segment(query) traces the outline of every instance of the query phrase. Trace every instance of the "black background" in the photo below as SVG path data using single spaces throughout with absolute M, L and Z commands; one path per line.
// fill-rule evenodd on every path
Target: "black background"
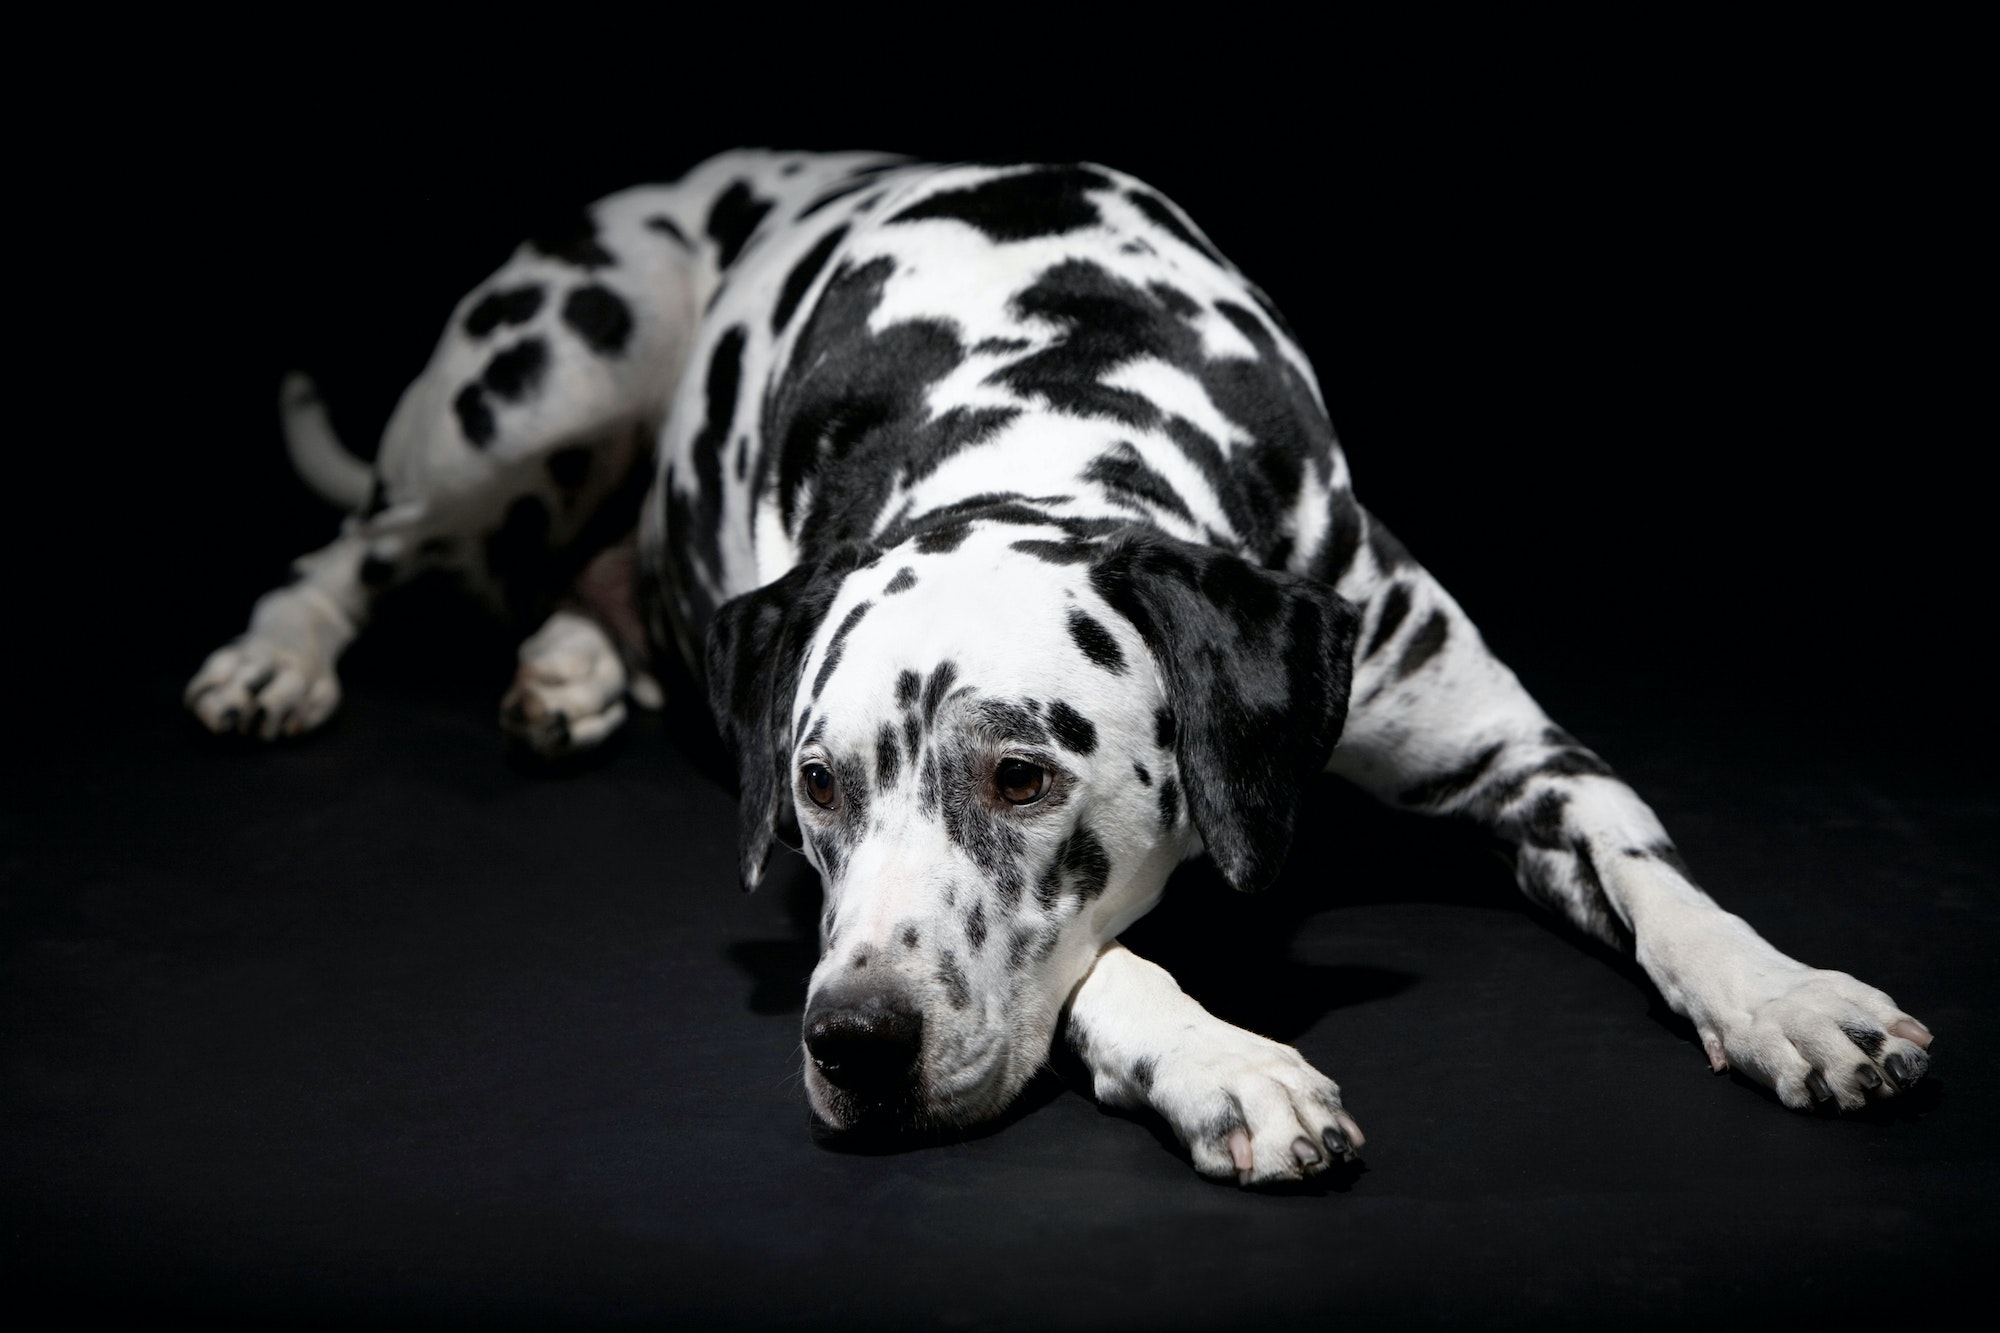
M 1380 43 L 1276 30 L 1155 42 L 1012 24 L 990 44 L 906 30 L 844 44 L 749 17 L 694 33 L 522 32 L 391 59 L 399 35 L 291 33 L 233 55 L 194 31 L 127 35 L 31 117 L 19 272 L 36 350 L 14 392 L 54 407 L 22 430 L 26 674 L 7 816 L 7 1259 L 21 1277 L 82 1305 L 132 1301 L 225 1313 L 547 1319 L 689 1314 L 748 1322 L 1221 1325 L 1241 1316 L 1471 1322 L 1904 1308 L 1954 1282 L 1988 1227 L 1995 1163 L 1982 1137 L 1996 807 L 1984 627 L 1986 418 L 1969 415 L 1980 150 L 1953 33 L 1462 32 Z M 812 1143 L 791 1064 L 813 886 L 795 867 L 747 903 L 730 896 L 729 777 L 686 694 L 598 764 L 550 778 L 506 763 L 490 718 L 510 662 L 505 634 L 446 603 L 392 611 L 344 670 L 349 703 L 326 735 L 267 754 L 209 742 L 177 714 L 177 686 L 335 519 L 287 470 L 274 416 L 280 374 L 314 373 L 349 444 L 366 450 L 451 309 L 539 219 L 741 143 L 1111 163 L 1174 197 L 1285 311 L 1317 367 L 1362 497 L 1444 581 L 1547 707 L 1654 800 L 1701 878 L 1783 947 L 1881 984 L 1946 1036 L 1927 1092 L 1874 1122 L 1803 1120 L 1719 1079 L 1631 977 L 1519 908 L 1476 835 L 1385 814 L 1327 783 L 1285 885 L 1245 903 L 1195 871 L 1137 936 L 1217 1012 L 1295 1042 L 1342 1081 L 1372 1139 L 1368 1171 L 1329 1195 L 1259 1200 L 1199 1183 L 1156 1137 L 1049 1081 L 998 1134 L 888 1157 L 848 1157 Z

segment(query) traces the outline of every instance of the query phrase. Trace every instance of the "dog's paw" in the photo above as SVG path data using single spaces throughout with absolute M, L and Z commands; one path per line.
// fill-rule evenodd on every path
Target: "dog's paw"
M 501 725 L 508 735 L 546 759 L 588 750 L 608 739 L 626 719 L 627 672 L 620 654 L 603 629 L 589 618 L 569 612 L 557 612 L 520 647 L 518 672 L 501 705 Z
M 1306 1062 L 1295 1049 L 1238 1029 L 1206 1035 L 1200 1044 L 1160 1060 L 1151 1071 L 1147 1100 L 1166 1120 L 1189 1150 L 1195 1168 L 1205 1176 L 1233 1180 L 1244 1185 L 1264 1185 L 1303 1180 L 1341 1161 L 1352 1161 L 1364 1141 L 1360 1128 L 1343 1109 L 1337 1085 Z
M 331 664 L 255 636 L 246 636 L 212 653 L 186 687 L 183 702 L 203 725 L 216 734 L 242 734 L 267 740 L 295 736 L 322 724 L 337 709 L 342 692 Z
M 1842 972 L 1815 969 L 1784 959 L 1785 966 L 1760 969 L 1747 1001 L 1726 1008 L 1696 1023 L 1713 1070 L 1733 1068 L 1773 1090 L 1786 1106 L 1802 1111 L 1830 1101 L 1849 1111 L 1913 1087 L 1928 1069 L 1931 1032 L 1884 993 Z

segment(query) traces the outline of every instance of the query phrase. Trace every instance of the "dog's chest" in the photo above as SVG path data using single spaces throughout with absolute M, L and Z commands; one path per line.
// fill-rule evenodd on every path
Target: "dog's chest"
M 1096 166 L 1013 168 L 874 165 L 802 188 L 770 169 L 744 187 L 765 209 L 712 295 L 662 437 L 662 567 L 675 612 L 697 638 L 716 604 L 775 578 L 805 553 L 863 539 L 970 498 L 1016 496 L 1099 519 L 1143 523 L 1280 564 L 1299 546 L 1298 512 L 1326 512 L 1325 495 L 1345 478 L 1310 368 L 1267 303 L 1172 205 L 1137 180 Z

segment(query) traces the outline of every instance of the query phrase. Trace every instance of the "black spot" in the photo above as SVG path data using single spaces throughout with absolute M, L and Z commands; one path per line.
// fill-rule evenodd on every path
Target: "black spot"
M 1176 825 L 1180 817 L 1180 796 L 1176 780 L 1171 776 L 1167 776 L 1162 782 L 1158 797 L 1158 803 L 1162 827 L 1170 829 Z
M 1183 499 L 1159 472 L 1150 467 L 1132 444 L 1121 441 L 1110 450 L 1094 459 L 1083 472 L 1084 479 L 1102 486 L 1108 499 L 1144 514 L 1157 510 L 1191 522 L 1192 515 Z
M 473 338 L 483 338 L 502 325 L 519 325 L 531 319 L 540 309 L 545 293 L 540 284 L 528 285 L 489 293 L 480 299 L 466 315 L 463 325 L 465 332 Z
M 846 226 L 842 225 L 831 230 L 797 261 L 785 278 L 772 318 L 773 336 L 782 333 L 803 298 L 847 232 Z
M 583 209 L 562 218 L 553 225 L 540 229 L 527 240 L 529 247 L 548 257 L 589 269 L 613 265 L 617 262 L 616 257 L 599 242 L 596 222 L 589 210 Z
M 1067 749 L 1080 755 L 1089 755 L 1094 751 L 1097 738 L 1095 725 L 1065 702 L 1055 701 L 1048 706 L 1048 723 L 1059 742 Z
M 976 953 L 983 945 L 988 933 L 984 899 L 975 902 L 965 919 L 965 930 L 969 946 Z
M 505 401 L 518 401 L 538 387 L 548 364 L 548 351 L 545 343 L 539 338 L 530 338 L 494 355 L 484 369 L 481 379 L 486 388 Z
M 970 534 L 971 529 L 968 523 L 960 522 L 944 524 L 924 532 L 916 541 L 916 548 L 919 553 L 926 554 L 948 553 L 957 549 Z
M 723 499 L 722 467 L 725 444 L 731 434 L 741 382 L 742 359 L 749 332 L 743 325 L 733 325 L 720 337 L 708 364 L 705 385 L 705 414 L 702 426 L 690 446 L 696 473 L 696 507 L 686 528 L 675 529 L 676 539 L 687 547 L 718 582 L 721 576 L 720 530 Z
M 1510 821 L 1520 838 L 1530 846 L 1546 849 L 1562 849 L 1568 846 L 1564 831 L 1564 813 L 1568 800 L 1567 794 L 1556 790 L 1543 791 L 1525 815 Z
M 1404 680 L 1428 662 L 1443 648 L 1449 633 L 1449 624 L 1442 610 L 1434 610 L 1412 635 L 1399 658 L 1395 671 L 1395 679 Z
M 901 939 L 905 948 L 914 948 L 917 944 L 919 936 L 917 929 L 913 926 L 906 926 L 901 933 Z
M 1144 1056 L 1134 1062 L 1127 1080 L 1142 1094 L 1149 1092 L 1155 1080 L 1157 1059 L 1151 1056 Z
M 566 297 L 562 312 L 563 321 L 597 353 L 609 355 L 621 353 L 629 341 L 635 323 L 627 302 L 608 288 L 597 283 L 575 289 Z
M 1108 883 L 1110 861 L 1100 841 L 1088 826 L 1079 826 L 1066 841 L 1061 858 L 1073 892 L 1087 902 L 1100 895 Z
M 813 709 L 809 704 L 800 714 L 794 727 L 794 746 L 801 744 L 805 735 L 807 726 L 813 715 Z
M 1151 222 L 1184 244 L 1218 265 L 1223 263 L 1222 257 L 1177 216 L 1175 212 L 1164 200 L 1149 192 L 1129 189 L 1125 195 Z
M 955 955 L 947 950 L 940 954 L 937 978 L 945 987 L 947 1000 L 955 1010 L 963 1010 L 969 1002 L 970 994 L 969 985 Z
M 955 662 L 947 660 L 936 667 L 926 683 L 923 695 L 922 715 L 926 726 L 933 723 L 938 709 L 956 678 Z
M 732 264 L 751 235 L 772 207 L 771 201 L 756 198 L 747 181 L 738 180 L 720 195 L 712 207 L 705 224 L 706 233 L 719 247 L 718 267 L 726 269 Z
M 1115 639 L 1103 624 L 1078 607 L 1071 607 L 1068 613 L 1067 622 L 1071 636 L 1085 656 L 1095 664 L 1115 674 L 1123 674 L 1126 668 L 1125 657 Z
M 1056 541 L 1041 539 L 1021 539 L 1010 544 L 1011 549 L 1033 556 L 1047 563 L 1057 565 L 1074 565 L 1086 563 L 1092 559 L 1096 549 L 1092 543 L 1073 540 Z
M 491 442 L 496 433 L 497 426 L 493 412 L 486 402 L 482 386 L 475 381 L 464 386 L 454 398 L 453 407 L 462 432 L 468 441 L 476 447 L 483 447 Z
M 1331 493 L 1328 503 L 1328 527 L 1319 549 L 1308 562 L 1306 571 L 1310 577 L 1329 585 L 1337 585 L 1349 571 L 1362 542 L 1364 512 L 1345 489 Z
M 916 585 L 916 576 L 913 567 L 903 566 L 884 589 L 884 595 L 893 595 L 906 591 Z
M 1143 764 L 1135 762 L 1134 767 L 1135 775 L 1142 786 L 1150 786 L 1152 781 L 1149 771 Z
M 1601 908 L 1608 907 L 1608 900 L 1589 845 L 1586 839 L 1576 836 L 1571 843 L 1571 849 L 1575 859 L 1575 875 L 1578 888 Z
M 1043 955 L 1047 950 L 1048 944 L 1058 933 L 1052 930 L 1017 926 L 1010 934 L 1008 960 L 1008 969 L 1017 971 L 1023 968 L 1032 958 Z
M 916 712 L 905 713 L 902 730 L 906 756 L 911 764 L 915 764 L 921 741 L 921 728 Z
M 1841 1031 L 1867 1056 L 1872 1059 L 1879 1055 L 1886 1042 L 1886 1034 L 1878 1029 L 1843 1020 L 1837 1023 Z
M 917 672 L 905 669 L 899 674 L 896 687 L 896 697 L 899 707 L 909 710 L 915 703 L 922 685 L 921 679 Z
M 361 562 L 358 573 L 359 580 L 365 587 L 376 588 L 384 587 L 394 579 L 398 567 L 394 561 L 377 555 L 371 552 Z
M 545 467 L 552 481 L 564 492 L 573 492 L 581 488 L 588 477 L 591 466 L 591 451 L 588 446 L 579 445 L 563 448 L 548 456 L 545 462 Z
M 1407 586 L 1399 582 L 1392 584 L 1382 603 L 1382 609 L 1376 627 L 1362 655 L 1364 659 L 1371 657 L 1385 645 L 1401 625 L 1410 610 L 1411 598 Z
M 901 758 L 895 730 L 892 724 L 884 722 L 878 733 L 876 748 L 876 781 L 878 788 L 887 789 L 895 784 L 900 774 Z
M 1457 768 L 1443 774 L 1412 785 L 1399 794 L 1398 799 L 1402 804 L 1426 808 L 1444 805 L 1470 788 L 1484 776 L 1504 748 L 1504 744 L 1496 742 Z
M 656 215 L 646 219 L 645 225 L 651 230 L 667 236 L 684 247 L 692 248 L 688 238 L 678 224 L 671 218 L 664 215 Z
M 824 658 L 813 682 L 811 696 L 815 701 L 839 662 L 844 650 L 844 641 L 872 607 L 872 603 L 864 601 L 854 606 L 844 618 L 829 641 Z
M 1087 197 L 1087 191 L 1111 188 L 1111 181 L 1099 173 L 1075 166 L 1041 168 L 1009 175 L 974 186 L 939 192 L 904 209 L 888 220 L 889 225 L 927 220 L 953 220 L 971 225 L 996 242 L 1009 242 L 1062 234 L 1099 223 L 1100 213 Z
M 1176 743 L 1178 731 L 1176 719 L 1170 709 L 1162 708 L 1156 711 L 1155 725 L 1156 747 L 1162 750 L 1171 750 Z
M 994 355 L 1010 353 L 1027 349 L 1031 345 L 1028 340 L 1008 337 L 990 337 L 981 340 L 971 348 L 974 353 Z

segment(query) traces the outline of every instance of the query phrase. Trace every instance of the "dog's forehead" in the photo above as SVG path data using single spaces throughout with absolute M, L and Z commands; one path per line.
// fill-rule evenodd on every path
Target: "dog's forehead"
M 1144 689 L 1151 674 L 1134 671 L 1145 651 L 1131 625 L 1107 606 L 1091 587 L 1084 564 L 1036 555 L 1037 544 L 1061 534 L 998 524 L 974 530 L 948 551 L 923 551 L 921 541 L 906 543 L 846 578 L 801 669 L 799 706 L 825 717 L 833 731 L 872 729 L 886 713 L 914 705 L 931 714 L 954 699 L 1065 700 L 1072 706 L 1128 710 L 1135 686 Z

